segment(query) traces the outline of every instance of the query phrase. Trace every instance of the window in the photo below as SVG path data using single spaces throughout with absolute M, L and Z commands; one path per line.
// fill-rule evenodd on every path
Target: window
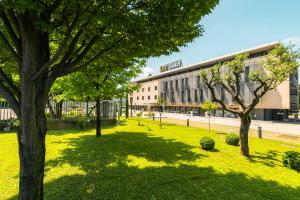
M 142 88 L 142 92 L 144 92 L 144 88 Z
M 203 102 L 203 89 L 200 89 L 199 91 L 200 99 L 199 97 L 200 102 Z
M 191 102 L 190 90 L 187 90 L 187 101 L 190 102 Z
M 197 86 L 197 88 L 200 88 L 201 83 L 201 79 L 200 76 L 197 76 L 196 82 Z
M 139 96 L 137 96 L 137 100 L 139 100 Z
M 173 81 L 170 81 L 170 89 L 173 90 Z
M 195 102 L 198 102 L 198 91 L 199 90 L 195 89 L 194 94 L 194 98 Z
M 181 101 L 183 104 L 185 100 L 184 95 L 184 91 L 182 91 L 181 94 Z
M 155 86 L 155 90 L 157 90 L 157 86 Z
M 188 89 L 189 87 L 188 78 L 185 78 L 185 89 Z
M 168 82 L 166 80 L 164 83 L 164 91 L 167 91 L 168 89 Z
M 177 91 L 179 89 L 178 84 L 178 80 L 175 81 L 175 87 Z
M 142 100 L 144 100 L 144 96 L 142 96 Z
M 225 91 L 223 87 L 221 87 L 221 100 L 224 101 L 225 99 Z
M 248 83 L 249 81 L 249 66 L 246 66 L 245 69 L 245 75 L 244 73 L 245 82 Z
M 184 79 L 181 79 L 181 88 L 183 91 L 184 87 Z
M 150 100 L 150 96 L 148 96 L 148 100 Z
M 157 95 L 156 96 L 155 94 L 154 99 L 157 100 Z
M 133 101 L 133 97 L 130 97 L 130 103 L 134 102 Z
M 148 91 L 152 90 L 150 89 L 152 88 L 148 87 Z

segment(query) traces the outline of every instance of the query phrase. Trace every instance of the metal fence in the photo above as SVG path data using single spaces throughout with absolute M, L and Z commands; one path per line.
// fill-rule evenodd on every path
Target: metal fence
M 84 117 L 94 118 L 96 115 L 96 103 L 94 102 L 67 101 L 59 103 L 53 102 L 49 102 L 45 110 L 46 115 L 48 119 L 57 119 L 78 118 L 86 118 Z M 9 106 L 7 102 L 3 101 L 0 101 L 0 132 L 14 131 L 18 124 L 16 115 L 13 111 Z M 118 107 L 118 102 L 105 100 L 106 101 L 101 101 L 100 106 L 100 115 L 101 119 L 115 119 Z
M 81 117 L 94 117 L 96 114 L 96 103 L 94 102 L 90 102 L 70 101 L 67 101 L 58 103 L 54 102 L 50 102 L 48 106 L 46 108 L 46 114 L 48 118 L 60 118 Z M 111 101 L 105 100 L 106 101 L 101 101 L 100 106 L 100 114 L 101 118 L 106 119 L 114 119 L 116 116 L 117 103 L 115 101 Z

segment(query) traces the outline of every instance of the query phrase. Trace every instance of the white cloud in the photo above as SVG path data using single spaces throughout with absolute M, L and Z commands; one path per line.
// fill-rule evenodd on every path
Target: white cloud
M 295 45 L 298 49 L 300 46 L 300 37 L 289 37 L 291 38 L 287 38 L 282 41 L 282 43 L 286 44 L 290 44 Z
M 148 74 L 153 74 L 154 70 L 153 68 L 149 67 L 145 67 L 143 70 L 142 75 L 141 73 L 140 77 L 146 77 L 150 75 Z

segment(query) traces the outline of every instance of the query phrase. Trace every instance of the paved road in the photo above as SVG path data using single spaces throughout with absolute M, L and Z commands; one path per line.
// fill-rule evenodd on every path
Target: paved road
M 253 129 L 257 129 L 260 125 L 264 131 L 268 131 L 272 132 L 288 134 L 300 136 L 300 122 L 280 122 L 270 121 L 252 120 L 251 127 L 249 128 Z M 209 119 L 208 117 L 192 116 L 186 114 L 164 113 L 163 116 L 164 117 L 183 120 L 189 119 L 190 121 L 197 122 L 208 123 Z M 240 120 L 236 118 L 211 117 L 211 124 L 216 124 L 230 126 L 239 127 L 240 125 Z

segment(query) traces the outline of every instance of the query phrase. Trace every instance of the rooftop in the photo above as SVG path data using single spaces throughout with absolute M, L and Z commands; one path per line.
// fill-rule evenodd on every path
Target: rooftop
M 159 73 L 161 74 L 154 75 L 144 78 L 134 81 L 137 82 L 144 82 L 154 80 L 168 76 L 183 73 L 185 72 L 198 70 L 202 68 L 206 68 L 220 62 L 223 62 L 232 59 L 237 55 L 241 53 L 247 53 L 252 54 L 270 50 L 274 48 L 276 45 L 280 44 L 280 41 L 275 41 L 273 42 L 257 46 L 252 48 L 246 49 L 232 53 L 225 55 L 206 60 L 200 62 L 195 64 L 189 65 L 171 70 L 164 72 Z

